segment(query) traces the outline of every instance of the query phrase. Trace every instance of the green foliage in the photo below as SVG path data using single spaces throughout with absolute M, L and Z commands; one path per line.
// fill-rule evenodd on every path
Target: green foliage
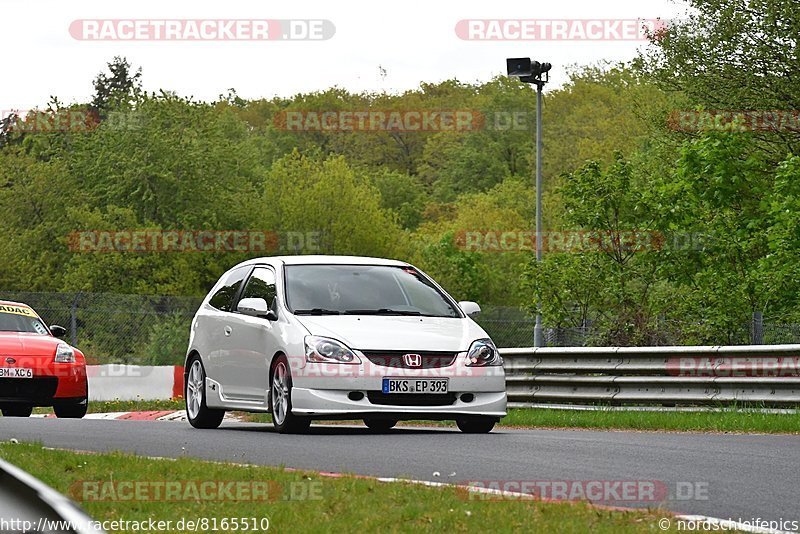
M 273 252 L 373 255 L 409 259 L 430 274 L 458 298 L 542 312 L 546 327 L 594 327 L 598 343 L 631 344 L 748 342 L 747 321 L 756 310 L 772 321 L 798 322 L 800 305 L 800 134 L 794 130 L 746 132 L 674 132 L 667 127 L 670 111 L 685 109 L 795 109 L 799 108 L 796 6 L 790 1 L 692 0 L 695 11 L 655 37 L 633 64 L 573 67 L 565 84 L 544 94 L 544 224 L 548 232 L 594 232 L 603 245 L 584 252 L 547 252 L 543 263 L 534 263 L 532 250 L 469 250 L 462 238 L 465 232 L 531 232 L 535 215 L 533 179 L 535 91 L 508 76 L 477 84 L 450 80 L 399 93 L 354 93 L 340 87 L 286 98 L 244 100 L 232 88 L 215 102 L 200 102 L 164 91 L 147 95 L 141 88 L 141 72 L 123 58 L 115 58 L 96 79 L 94 101 L 66 106 L 53 96 L 46 112 L 98 110 L 98 122 L 84 130 L 15 131 L 7 120 L 0 128 L 0 285 L 7 290 L 112 292 L 169 295 L 203 295 L 226 268 L 256 253 L 234 252 L 154 253 L 86 253 L 69 249 L 74 232 L 101 230 L 264 230 L 304 236 L 288 249 Z M 286 112 L 372 111 L 427 112 L 469 111 L 484 119 L 476 128 L 462 131 L 342 130 L 293 130 L 286 127 Z M 148 351 L 168 362 L 180 330 L 177 319 L 152 332 Z M 112 336 L 100 329 L 87 338 L 104 357 L 122 362 L 137 357 L 127 348 L 113 348 Z M 625 244 L 625 235 L 645 237 L 644 248 Z
M 384 169 L 371 171 L 373 182 L 380 194 L 381 207 L 390 210 L 395 213 L 399 224 L 404 228 L 411 230 L 415 229 L 422 221 L 426 199 L 422 185 L 417 177 Z
M 691 0 L 691 8 L 679 19 L 673 19 L 668 28 L 654 36 L 651 46 L 642 51 L 636 62 L 637 70 L 647 74 L 664 89 L 682 94 L 691 107 L 702 106 L 711 110 L 800 110 L 800 87 L 796 82 L 800 74 L 800 62 L 797 55 L 797 44 L 800 40 L 797 4 L 796 0 Z M 756 132 L 750 138 L 776 164 L 788 153 L 796 154 L 800 148 L 800 131 L 796 129 L 777 132 Z
M 98 74 L 94 81 L 95 94 L 90 107 L 102 114 L 105 119 L 109 110 L 113 110 L 129 106 L 135 95 L 141 92 L 141 68 L 137 69 L 135 73 L 131 73 L 131 65 L 126 59 L 117 56 L 107 65 L 110 75 L 103 73 Z
M 265 226 L 281 231 L 304 232 L 319 232 L 318 251 L 315 247 L 296 251 L 303 253 L 316 252 L 324 254 L 354 254 L 384 256 L 392 256 L 397 249 L 400 241 L 400 231 L 391 213 L 381 207 L 380 193 L 367 177 L 351 168 L 342 156 L 333 156 L 323 159 L 303 156 L 297 150 L 274 163 L 265 181 L 262 212 Z
M 183 314 L 171 314 L 152 326 L 146 343 L 141 348 L 141 356 L 139 360 L 144 365 L 183 365 L 186 356 L 191 318 Z

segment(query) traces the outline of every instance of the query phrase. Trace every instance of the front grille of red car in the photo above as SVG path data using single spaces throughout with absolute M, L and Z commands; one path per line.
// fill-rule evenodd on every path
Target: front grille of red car
M 362 351 L 365 357 L 367 357 L 372 363 L 386 367 L 424 369 L 448 367 L 454 363 L 458 353 L 450 352 L 433 352 L 429 351 L 425 352 L 405 351 Z M 407 365 L 403 357 L 405 354 L 418 354 L 421 358 L 421 365 L 413 367 Z
M 55 377 L 40 377 L 29 379 L 7 378 L 0 378 L 0 399 L 42 399 L 51 398 L 56 392 L 59 380 Z

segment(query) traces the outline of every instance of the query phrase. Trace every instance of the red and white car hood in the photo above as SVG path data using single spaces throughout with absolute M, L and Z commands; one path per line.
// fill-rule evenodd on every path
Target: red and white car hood
M 65 342 L 48 335 L 29 333 L 5 332 L 0 332 L 0 358 L 10 356 L 14 357 L 21 356 L 45 356 L 54 357 L 58 345 Z

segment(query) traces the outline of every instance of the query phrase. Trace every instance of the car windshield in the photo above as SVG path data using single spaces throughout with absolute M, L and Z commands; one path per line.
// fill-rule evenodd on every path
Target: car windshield
M 294 265 L 285 267 L 287 307 L 296 315 L 334 315 L 341 314 L 364 315 L 398 315 L 444 317 L 454 318 L 461 317 L 454 304 L 423 275 L 413 267 L 354 265 Z
M 0 305 L 0 332 L 15 332 L 28 333 L 47 334 L 48 330 L 31 308 L 26 307 L 6 304 Z

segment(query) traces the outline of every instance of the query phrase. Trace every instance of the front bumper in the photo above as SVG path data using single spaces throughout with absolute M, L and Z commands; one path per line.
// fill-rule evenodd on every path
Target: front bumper
M 356 418 L 381 416 L 399 419 L 450 419 L 463 416 L 486 416 L 500 418 L 506 415 L 507 396 L 505 386 L 505 374 L 502 366 L 480 367 L 466 367 L 463 354 L 459 354 L 454 364 L 448 367 L 421 369 L 407 369 L 377 365 L 364 358 L 359 365 L 321 364 L 302 362 L 293 362 L 292 413 L 321 419 L 349 417 Z M 384 377 L 415 378 L 448 378 L 448 394 L 412 395 L 383 395 L 381 392 Z
M 325 390 L 301 388 L 292 389 L 292 412 L 298 415 L 312 416 L 319 419 L 348 417 L 357 418 L 381 416 L 396 419 L 451 419 L 461 416 L 487 416 L 500 418 L 506 415 L 507 396 L 505 391 L 473 393 L 471 402 L 466 402 L 457 394 L 451 404 L 416 405 L 378 404 L 372 401 L 366 394 L 359 400 L 351 400 L 348 396 L 352 390 Z M 442 400 L 450 401 L 450 397 Z
M 0 378 L 0 404 L 29 404 L 35 406 L 52 406 L 56 404 L 79 404 L 86 403 L 88 396 L 88 385 L 85 366 L 73 364 L 58 364 L 54 363 L 45 367 L 35 368 L 33 378 Z

